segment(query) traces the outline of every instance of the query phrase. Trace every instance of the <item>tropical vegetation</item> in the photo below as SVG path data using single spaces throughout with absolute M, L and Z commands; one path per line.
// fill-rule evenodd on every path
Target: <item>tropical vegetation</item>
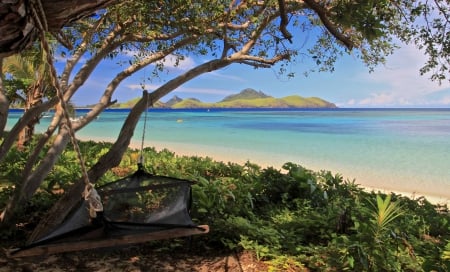
M 366 191 L 354 181 L 344 180 L 342 176 L 328 171 L 315 172 L 293 163 L 286 163 L 282 169 L 264 168 L 250 162 L 243 165 L 215 161 L 207 157 L 196 157 L 178 156 L 168 150 L 157 151 L 152 148 L 144 148 L 144 169 L 150 173 L 193 180 L 193 202 L 191 215 L 195 222 L 209 225 L 212 231 L 208 234 L 196 237 L 192 246 L 199 250 L 234 251 L 252 251 L 256 259 L 266 263 L 269 271 L 450 271 L 450 214 L 447 206 L 431 204 L 424 196 L 412 199 L 400 195 Z M 18 228 L 4 229 L 0 232 L 4 247 L 18 246 L 30 232 L 30 228 L 60 196 L 62 192 L 68 190 L 79 175 L 80 167 L 76 160 L 76 153 L 71 148 L 64 151 L 54 170 L 45 180 L 39 191 L 18 213 Z M 27 153 L 14 149 L 0 165 L 1 175 L 0 207 L 4 207 L 14 185 L 14 179 L 20 176 Z M 108 171 L 99 181 L 99 186 L 135 172 L 140 151 L 128 149 L 119 166 Z M 87 165 L 94 164 L 99 157 L 110 149 L 111 143 L 82 142 L 80 147 L 86 151 Z M 172 250 L 186 245 L 180 240 L 151 242 L 150 247 Z
M 294 76 L 289 67 L 294 64 L 301 65 L 303 73 L 334 71 L 334 65 L 341 55 L 350 54 L 367 65 L 370 71 L 380 64 L 402 43 L 410 43 L 423 50 L 427 58 L 420 72 L 439 82 L 449 78 L 449 2 L 444 0 L 428 1 L 381 0 L 377 1 L 341 0 L 324 1 L 310 0 L 226 1 L 222 0 L 206 1 L 112 1 L 106 0 L 97 2 L 48 0 L 32 1 L 16 1 L 0 0 L 0 19 L 0 30 L 9 34 L 0 36 L 0 163 L 5 166 L 1 173 L 12 185 L 3 191 L 10 196 L 0 215 L 1 227 L 18 226 L 17 218 L 25 207 L 50 184 L 72 185 L 70 190 L 59 198 L 35 229 L 35 233 L 44 232 L 49 225 L 58 225 L 77 202 L 86 182 L 98 183 L 112 169 L 121 163 L 141 114 L 153 103 L 187 82 L 203 74 L 234 65 L 248 65 L 256 69 L 274 68 L 288 77 Z M 395 239 L 401 232 L 385 227 L 408 216 L 387 198 L 368 200 L 375 207 L 353 211 L 354 207 L 372 207 L 364 202 L 338 199 L 343 203 L 321 206 L 313 201 L 328 202 L 313 193 L 310 200 L 297 199 L 297 192 L 306 184 L 294 181 L 307 174 L 288 164 L 286 171 L 292 171 L 291 176 L 279 176 L 287 187 L 294 191 L 286 193 L 275 185 L 271 190 L 258 183 L 250 186 L 260 186 L 270 194 L 274 190 L 280 190 L 282 197 L 276 196 L 277 202 L 287 208 L 276 207 L 277 215 L 262 208 L 272 206 L 272 200 L 261 197 L 266 194 L 249 191 L 245 199 L 235 198 L 252 207 L 256 203 L 264 221 L 251 218 L 256 210 L 247 211 L 236 216 L 222 217 L 239 226 L 251 219 L 249 227 L 273 221 L 278 225 L 301 229 L 303 233 L 295 233 L 305 241 L 297 244 L 300 251 L 311 240 L 302 235 L 309 233 L 321 242 L 317 248 L 326 253 L 331 250 L 341 253 L 340 245 L 345 244 L 347 257 L 338 260 L 348 262 L 350 267 L 361 264 L 368 269 L 377 269 L 381 264 L 382 254 L 390 270 L 394 259 L 407 259 L 411 266 L 417 263 L 408 259 L 414 255 L 420 263 L 422 254 L 407 254 L 404 245 L 413 240 Z M 80 155 L 74 134 L 99 116 L 104 110 L 117 102 L 112 99 L 121 82 L 145 68 L 151 67 L 145 82 L 158 83 L 158 87 L 150 93 L 146 91 L 146 83 L 142 82 L 143 96 L 132 107 L 115 143 L 89 159 L 81 169 L 82 177 L 66 184 L 73 170 L 80 170 L 75 162 Z M 44 53 L 45 63 L 50 71 L 51 85 L 58 95 L 31 106 L 8 133 L 4 132 L 10 104 L 5 87 L 5 57 L 24 50 L 34 44 Z M 70 122 L 66 106 L 104 60 L 113 60 L 120 71 L 103 86 L 97 102 L 81 121 Z M 322 208 L 320 215 L 299 211 L 304 225 L 310 226 L 304 218 L 336 214 L 349 205 L 351 228 L 335 238 L 330 238 L 329 228 L 320 223 L 311 230 L 305 228 L 297 221 L 292 222 L 283 217 L 276 219 L 278 215 L 296 218 L 298 212 L 291 213 L 290 207 Z M 285 237 L 297 242 L 290 231 L 275 232 L 270 226 L 257 228 L 273 233 L 270 249 L 265 249 L 261 241 L 243 230 L 242 238 L 221 239 L 222 244 L 229 242 L 229 247 L 239 244 L 243 247 L 261 247 L 261 255 L 293 248 L 295 245 L 277 243 L 277 237 Z M 20 132 L 50 108 L 55 108 L 55 115 L 47 129 L 35 142 L 30 141 L 23 152 L 17 152 L 15 145 Z M 165 60 L 171 56 L 177 65 L 186 58 L 202 58 L 202 63 L 161 83 L 159 76 L 166 71 Z M 385 217 L 389 224 L 375 225 L 375 208 L 391 215 Z M 56 52 L 51 52 L 47 33 L 51 33 L 58 42 Z M 320 254 L 304 253 L 317 266 L 323 261 Z M 333 194 L 311 179 L 314 192 Z M 58 74 L 54 68 L 56 56 L 62 57 L 64 66 Z M 66 157 L 71 139 L 77 155 Z M 237 185 L 249 190 L 240 178 L 232 176 Z M 205 216 L 223 215 L 222 211 L 216 210 L 210 215 L 207 205 Z M 397 251 L 381 250 L 396 243 Z M 440 264 L 439 253 L 430 260 Z M 218 198 L 221 204 L 234 198 L 230 195 L 227 199 Z M 280 175 L 275 171 L 262 171 L 268 175 Z M 410 220 L 416 220 L 423 221 L 421 217 L 411 216 Z M 240 174 L 242 179 L 249 176 L 245 171 Z M 368 222 L 362 222 L 361 218 L 369 218 Z M 406 225 L 398 229 L 408 229 Z
M 43 103 L 43 101 L 54 96 L 54 89 L 51 84 L 48 63 L 44 61 L 46 53 L 41 50 L 38 45 L 18 54 L 7 57 L 3 61 L 4 72 L 7 76 L 3 81 L 6 97 L 10 102 L 12 107 L 20 107 L 27 111 Z M 35 115 L 20 132 L 18 136 L 18 142 L 17 144 L 19 148 L 25 148 L 32 137 L 34 133 L 34 126 L 39 123 L 40 115 Z

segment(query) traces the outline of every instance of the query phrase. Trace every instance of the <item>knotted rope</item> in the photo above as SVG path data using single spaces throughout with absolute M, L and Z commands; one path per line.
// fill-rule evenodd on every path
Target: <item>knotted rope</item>
M 52 54 L 50 47 L 45 36 L 45 32 L 48 31 L 48 27 L 44 9 L 40 0 L 30 0 L 31 5 L 30 5 L 32 14 L 39 31 L 41 43 L 46 55 L 46 60 L 50 68 L 50 74 L 51 82 L 56 91 L 63 113 L 63 117 L 75 151 L 80 164 L 83 180 L 85 184 L 85 189 L 83 195 L 85 199 L 89 204 L 89 213 L 92 218 L 96 218 L 96 212 L 103 211 L 103 206 L 100 197 L 94 187 L 90 182 L 84 160 L 81 153 L 69 115 L 67 105 L 64 99 L 64 94 L 57 78 L 57 73 L 53 63 Z

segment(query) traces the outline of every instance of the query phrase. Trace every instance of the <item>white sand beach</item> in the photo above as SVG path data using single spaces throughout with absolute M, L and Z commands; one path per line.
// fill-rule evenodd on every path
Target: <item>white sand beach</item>
M 281 154 L 269 154 L 252 150 L 232 149 L 219 146 L 215 146 L 181 143 L 153 141 L 151 143 L 147 143 L 143 146 L 151 146 L 158 150 L 167 149 L 180 156 L 192 156 L 209 157 L 217 161 L 238 163 L 243 164 L 249 162 L 257 164 L 263 167 L 273 167 L 277 169 L 281 169 L 282 165 L 287 162 L 292 162 L 297 163 L 295 158 L 291 158 Z M 331 169 L 325 168 L 318 164 L 300 164 L 303 166 L 314 171 L 329 170 L 334 174 L 339 173 L 343 175 L 344 179 L 352 180 L 355 179 L 357 184 L 369 191 L 388 193 L 393 192 L 414 199 L 424 196 L 429 201 L 434 204 L 450 204 L 450 190 L 441 190 L 441 194 L 434 194 L 424 188 L 423 191 L 406 189 L 410 180 L 407 178 L 396 177 L 397 183 L 393 183 L 389 181 L 385 182 L 377 176 L 376 170 L 369 172 L 360 172 L 352 170 L 351 167 L 339 169 Z M 135 140 L 130 143 L 130 148 L 134 148 L 139 149 L 141 145 L 140 141 Z

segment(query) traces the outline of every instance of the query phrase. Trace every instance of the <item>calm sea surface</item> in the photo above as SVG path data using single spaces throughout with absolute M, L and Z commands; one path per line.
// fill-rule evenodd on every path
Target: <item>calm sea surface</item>
M 148 111 L 145 145 L 166 144 L 169 149 L 177 148 L 189 150 L 191 154 L 206 155 L 252 162 L 279 167 L 284 163 L 290 161 L 315 170 L 324 169 L 343 174 L 343 176 L 365 186 L 374 187 L 405 192 L 419 192 L 423 194 L 443 197 L 448 199 L 450 194 L 450 109 L 344 109 L 322 110 L 216 110 L 153 110 Z M 124 110 L 108 110 L 77 134 L 78 138 L 114 141 L 128 112 Z M 144 123 L 142 119 L 135 132 L 132 144 L 139 146 Z M 7 128 L 10 128 L 21 115 L 22 111 L 10 111 Z M 42 132 L 50 120 L 44 118 L 37 130 Z M 81 115 L 86 112 L 80 111 L 76 115 Z

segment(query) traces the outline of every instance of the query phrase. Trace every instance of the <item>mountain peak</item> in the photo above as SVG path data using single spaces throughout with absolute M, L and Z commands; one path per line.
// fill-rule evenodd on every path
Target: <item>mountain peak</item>
M 267 98 L 272 97 L 267 95 L 261 91 L 257 91 L 251 88 L 246 88 L 239 93 L 237 94 L 230 95 L 224 98 L 221 102 L 225 102 L 230 101 L 241 99 L 252 99 L 263 98 Z
M 288 97 L 277 98 L 267 95 L 261 91 L 257 91 L 251 88 L 246 88 L 239 93 L 225 97 L 222 101 L 214 103 L 205 103 L 196 98 L 183 99 L 175 95 L 165 103 L 158 101 L 155 107 L 164 108 L 182 108 L 186 109 L 197 108 L 336 108 L 336 105 L 317 97 L 312 97 L 306 98 L 296 95 L 286 96 Z M 139 98 L 123 103 L 113 106 L 117 108 L 125 107 L 130 108 L 137 102 Z
M 182 101 L 183 99 L 175 95 L 172 98 L 166 102 L 165 105 L 168 107 L 170 107 Z

